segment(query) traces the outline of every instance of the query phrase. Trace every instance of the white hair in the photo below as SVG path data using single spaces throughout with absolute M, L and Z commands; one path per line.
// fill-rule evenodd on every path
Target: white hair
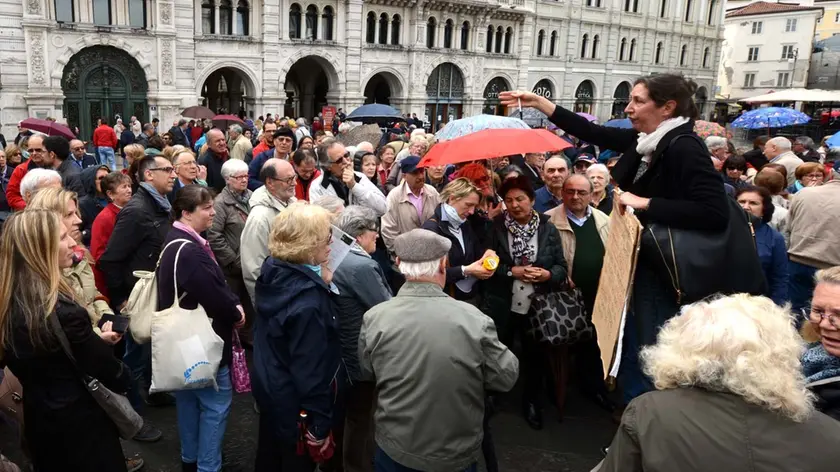
M 777 148 L 780 151 L 784 152 L 792 150 L 792 145 L 791 141 L 787 138 L 783 137 L 775 137 L 769 140 L 768 140 L 766 144 L 771 144 Z
M 357 151 L 362 150 L 369 152 L 374 152 L 374 147 L 371 143 L 366 141 L 362 141 L 356 145 L 356 149 Z
M 221 169 L 221 176 L 226 180 L 232 176 L 238 173 L 245 172 L 247 173 L 249 169 L 248 164 L 241 160 L 237 159 L 228 159 L 223 165 Z
M 344 122 L 339 125 L 338 130 L 339 133 L 344 133 L 348 131 L 354 127 L 348 122 Z
M 726 148 L 727 146 L 727 139 L 719 136 L 710 136 L 705 139 L 705 143 L 709 151 L 714 151 L 715 149 Z
M 605 178 L 609 183 L 610 177 L 610 173 L 608 168 L 603 164 L 597 163 L 592 165 L 587 169 L 585 173 L 588 178 L 591 174 L 595 172 L 600 172 Z
M 35 168 L 28 171 L 21 181 L 20 186 L 20 193 L 22 197 L 28 194 L 33 194 L 39 189 L 54 181 L 62 182 L 61 176 L 57 171 L 50 169 Z
M 416 137 L 422 137 L 425 141 L 425 130 L 421 128 L 415 128 L 410 134 L 410 138 L 412 139 Z
M 659 390 L 691 387 L 726 392 L 742 397 L 745 401 L 775 412 L 798 422 L 805 421 L 813 411 L 813 396 L 805 386 L 805 381 L 801 368 L 800 357 L 804 351 L 804 343 L 794 327 L 791 314 L 788 309 L 779 307 L 768 298 L 737 294 L 684 306 L 679 315 L 669 320 L 659 332 L 656 345 L 642 349 L 641 357 L 645 370 Z
M 421 262 L 412 262 L 400 261 L 398 265 L 399 271 L 408 279 L 429 278 L 438 275 L 441 259 L 436 260 Z
M 345 207 L 344 202 L 342 199 L 334 195 L 324 195 L 317 197 L 310 202 L 313 204 L 319 206 L 325 209 L 331 213 L 335 216 L 337 216 L 342 213 Z
M 296 125 L 301 127 L 305 127 L 307 124 L 306 119 L 302 117 L 301 117 L 296 120 Z

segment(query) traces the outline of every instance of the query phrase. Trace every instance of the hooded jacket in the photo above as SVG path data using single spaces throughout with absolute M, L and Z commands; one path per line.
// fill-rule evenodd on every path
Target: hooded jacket
M 101 165 L 87 168 L 81 171 L 81 183 L 85 191 L 84 195 L 79 199 L 79 206 L 82 222 L 82 241 L 85 246 L 90 246 L 91 240 L 93 223 L 100 212 L 107 206 L 108 202 L 107 198 L 96 193 L 96 174 L 99 169 L 110 170 L 107 166 Z
M 261 417 L 269 419 L 268 424 L 274 425 L 275 437 L 287 444 L 295 444 L 299 437 L 298 421 L 300 411 L 307 411 L 307 429 L 318 439 L 325 438 L 334 424 L 344 420 L 335 411 L 336 404 L 340 405 L 345 374 L 341 358 L 341 346 L 339 337 L 337 311 L 329 288 L 317 273 L 304 266 L 270 258 L 265 261 L 256 284 L 256 315 L 254 330 L 253 394 L 260 408 Z
M 60 162 L 62 163 L 55 170 L 62 176 L 62 184 L 65 189 L 76 192 L 80 198 L 86 194 L 86 189 L 81 180 L 81 173 L 82 171 L 76 163 L 69 156 Z
M 268 242 L 271 225 L 275 217 L 292 203 L 296 201 L 293 197 L 285 204 L 270 194 L 265 186 L 254 191 L 249 201 L 250 211 L 243 230 L 240 243 L 240 255 L 243 279 L 249 295 L 254 301 L 255 284 L 260 272 L 260 268 L 269 254 L 268 249 Z

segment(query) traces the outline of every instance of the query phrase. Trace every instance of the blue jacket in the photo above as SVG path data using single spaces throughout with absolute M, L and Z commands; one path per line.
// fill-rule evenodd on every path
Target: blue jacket
M 253 158 L 249 164 L 249 172 L 248 170 L 249 177 L 248 190 L 254 191 L 263 186 L 264 184 L 259 178 L 259 174 L 265 162 L 274 156 L 275 148 L 271 148 L 253 157 Z
M 342 363 L 337 312 L 330 290 L 319 275 L 303 265 L 292 264 L 269 257 L 263 264 L 255 288 L 254 357 L 252 382 L 253 394 L 260 408 L 260 414 L 274 425 L 274 435 L 277 440 L 290 445 L 295 444 L 299 436 L 297 425 L 301 409 L 308 413 L 307 428 L 318 439 L 326 438 L 333 424 L 338 424 L 344 419 L 336 409 L 342 402 L 343 385 L 346 374 Z
M 534 208 L 538 213 L 542 214 L 562 204 L 562 200 L 555 197 L 554 195 L 550 193 L 547 186 L 543 186 L 535 191 L 535 197 Z
M 769 293 L 765 294 L 781 307 L 788 299 L 788 260 L 784 237 L 777 231 L 761 221 L 755 229 L 755 236 L 758 253 L 764 273 L 768 283 Z

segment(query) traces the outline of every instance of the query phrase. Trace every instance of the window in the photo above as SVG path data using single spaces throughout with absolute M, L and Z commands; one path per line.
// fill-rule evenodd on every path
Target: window
M 110 0 L 93 0 L 93 23 L 96 25 L 111 25 L 111 4 Z
M 202 34 L 215 34 L 215 28 L 214 21 L 215 17 L 213 0 L 205 0 L 201 6 L 202 30 Z
M 743 87 L 745 88 L 749 88 L 754 87 L 755 77 L 755 73 L 746 73 L 744 77 L 744 83 Z
M 840 13 L 836 13 L 834 19 L 835 23 L 840 23 Z
M 542 55 L 543 51 L 543 45 L 545 38 L 545 32 L 544 30 L 540 30 L 538 34 L 536 55 L 538 56 Z
M 580 57 L 582 58 L 586 58 L 587 49 L 588 41 L 588 34 L 584 34 L 582 38 L 582 43 Z
M 504 51 L 505 54 L 510 54 L 511 52 L 511 47 L 512 41 L 513 31 L 512 27 L 508 27 L 506 30 L 505 34 Z
M 710 48 L 706 47 L 704 50 L 702 62 L 702 67 L 704 68 L 708 68 L 709 59 L 710 53 Z
M 759 53 L 759 47 L 750 47 L 748 51 L 748 61 L 758 61 Z
M 232 35 L 232 23 L 233 17 L 232 5 L 230 0 L 222 0 L 219 4 L 219 34 L 224 35 Z
M 452 20 L 448 19 L 445 24 L 444 33 L 444 48 L 451 49 L 452 47 L 453 36 L 454 24 Z
M 318 37 L 317 33 L 318 27 L 318 19 L 319 17 L 317 7 L 314 5 L 308 5 L 305 16 L 306 18 L 306 34 L 305 38 L 308 40 L 316 40 Z
M 635 54 L 637 42 L 636 39 L 632 39 L 631 41 L 628 60 L 630 61 L 634 61 L 635 59 Z
M 683 45 L 681 49 L 680 60 L 680 66 L 684 66 L 687 64 L 688 54 L 688 50 L 687 45 Z
M 665 18 L 667 13 L 667 0 L 660 0 L 660 6 L 659 17 L 661 18 Z
M 790 73 L 788 72 L 780 72 L 778 74 L 776 87 L 788 87 L 789 85 Z
M 64 23 L 70 23 L 74 21 L 74 15 L 73 0 L 55 0 L 55 13 L 56 21 Z
M 752 34 L 762 34 L 763 22 L 759 21 L 755 22 L 752 22 Z
M 794 46 L 792 45 L 783 45 L 781 59 L 793 59 L 794 57 Z
M 794 19 L 787 19 L 786 22 L 785 32 L 795 32 L 796 30 L 797 23 L 797 19 L 793 18 Z
M 323 39 L 330 41 L 334 40 L 334 12 L 332 6 L 325 6 L 322 15 L 322 23 Z
M 599 35 L 595 35 L 593 38 L 592 53 L 591 57 L 595 60 L 598 56 L 598 49 L 600 40 Z
M 236 31 L 237 35 L 244 36 L 249 36 L 249 3 L 245 0 L 239 0 L 237 5 L 236 16 Z
M 496 31 L 495 44 L 495 51 L 496 53 L 500 53 L 502 52 L 503 30 L 502 26 L 498 26 Z
M 488 28 L 487 34 L 486 51 L 488 53 L 492 52 L 493 42 L 494 27 L 491 24 Z
M 686 6 L 684 19 L 686 23 L 691 21 L 692 5 L 692 0 L 686 0 Z
M 401 18 L 399 14 L 395 14 L 392 18 L 391 29 L 391 45 L 400 45 L 400 38 Z
M 435 48 L 435 32 L 437 25 L 435 17 L 430 17 L 427 22 L 426 39 L 426 48 Z
M 381 13 L 379 19 L 378 44 L 384 45 L 388 43 L 388 34 L 389 18 L 387 13 Z
M 710 0 L 709 3 L 708 13 L 707 18 L 707 25 L 712 25 L 714 24 L 716 5 L 717 1 L 715 0 Z
M 551 34 L 550 42 L 549 47 L 549 55 L 551 56 L 555 56 L 556 51 L 557 31 L 553 31 Z
M 146 28 L 146 4 L 145 0 L 128 0 L 128 5 L 129 25 L 134 28 Z
M 601 7 L 601 0 L 587 0 L 586 5 L 586 6 L 591 7 Z
M 464 50 L 468 50 L 470 23 L 466 21 L 462 25 L 461 32 L 460 49 Z
M 619 53 L 618 61 L 624 61 L 625 59 L 625 54 L 626 50 L 627 42 L 626 38 L 622 38 L 620 42 Z
M 367 14 L 366 25 L 366 43 L 371 44 L 375 43 L 376 35 L 376 16 L 374 12 L 370 12 Z
M 655 53 L 655 59 L 654 63 L 657 64 L 661 64 L 662 62 L 663 44 L 662 42 L 658 42 L 656 46 Z
M 624 5 L 624 11 L 627 12 L 632 12 L 637 13 L 638 11 L 638 7 L 639 1 L 637 0 L 625 0 Z
M 290 8 L 289 17 L 289 39 L 301 39 L 301 9 L 300 5 L 296 4 L 292 4 Z

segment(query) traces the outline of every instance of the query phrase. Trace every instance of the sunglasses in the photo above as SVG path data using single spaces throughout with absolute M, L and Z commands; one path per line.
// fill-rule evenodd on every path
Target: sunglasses
M 331 164 L 336 164 L 341 163 L 350 158 L 350 154 L 348 151 L 337 159 L 335 160 L 330 160 Z

